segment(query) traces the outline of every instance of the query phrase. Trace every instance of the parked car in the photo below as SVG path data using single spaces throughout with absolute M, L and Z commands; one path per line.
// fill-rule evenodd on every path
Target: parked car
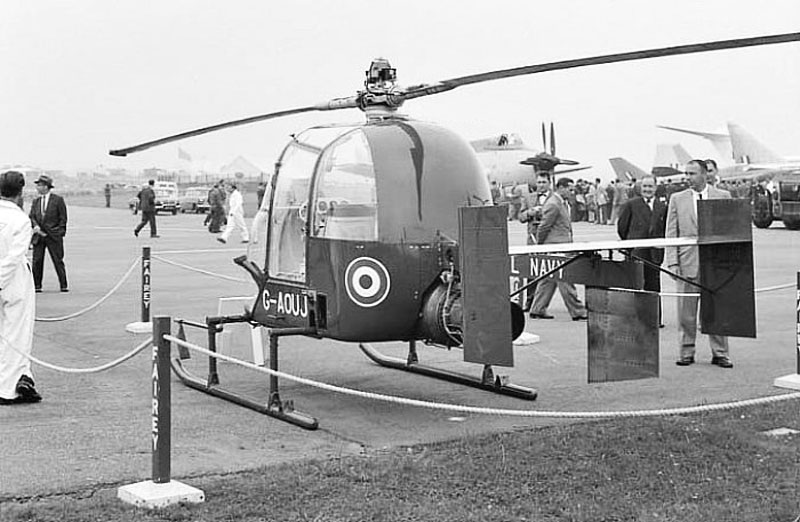
M 197 213 L 205 213 L 209 211 L 210 207 L 208 197 L 209 187 L 200 186 L 189 188 L 179 198 L 179 208 L 182 213 L 190 212 Z
M 178 213 L 179 206 L 177 189 L 166 189 L 156 188 L 155 193 L 156 199 L 155 203 L 156 213 L 161 212 L 170 212 L 174 215 Z

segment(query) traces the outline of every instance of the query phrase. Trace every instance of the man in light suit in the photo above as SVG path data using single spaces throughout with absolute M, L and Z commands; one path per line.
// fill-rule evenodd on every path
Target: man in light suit
M 648 175 L 641 179 L 641 195 L 628 200 L 621 206 L 617 227 L 619 237 L 624 240 L 655 238 L 663 238 L 665 234 L 667 209 L 665 199 L 655 197 L 656 185 L 656 176 Z M 660 278 L 660 271 L 656 268 L 645 264 L 643 268 L 644 282 L 644 289 L 657 293 L 661 291 Z M 636 248 L 631 252 L 634 256 L 658 265 L 662 264 L 664 257 L 664 250 L 660 248 Z M 661 318 L 661 309 L 659 303 L 659 321 Z
M 567 201 L 567 197 L 574 185 L 572 180 L 562 176 L 556 183 L 556 191 L 549 196 L 542 207 L 542 217 L 537 230 L 537 243 L 544 244 L 568 243 L 573 241 L 569 207 Z M 579 299 L 574 284 L 552 278 L 546 278 L 538 283 L 531 308 L 530 317 L 537 319 L 550 319 L 554 317 L 546 312 L 557 287 L 568 310 L 573 320 L 578 321 L 587 319 L 586 309 Z
M 68 292 L 67 276 L 63 259 L 64 255 L 63 239 L 66 233 L 67 225 L 67 211 L 65 203 L 61 196 L 51 193 L 53 186 L 52 179 L 46 175 L 42 175 L 34 182 L 40 196 L 33 200 L 29 214 L 33 227 L 33 273 L 35 290 L 38 294 L 42 289 L 44 259 L 45 249 L 49 252 L 52 261 L 58 278 L 61 292 Z
M 697 237 L 697 202 L 703 199 L 730 199 L 730 193 L 716 188 L 708 184 L 706 163 L 701 160 L 692 160 L 686 164 L 686 173 L 689 177 L 690 188 L 675 193 L 670 198 L 667 215 L 666 238 L 686 237 Z M 678 313 L 680 328 L 680 353 L 676 365 L 687 366 L 695 363 L 695 344 L 697 323 L 698 297 L 679 297 L 678 302 Z M 699 254 L 697 246 L 668 247 L 666 253 L 667 265 L 670 270 L 694 282 L 699 282 Z M 727 337 L 716 335 L 708 335 L 712 353 L 712 364 L 725 368 L 732 368 Z M 698 287 L 677 279 L 678 293 L 698 293 Z

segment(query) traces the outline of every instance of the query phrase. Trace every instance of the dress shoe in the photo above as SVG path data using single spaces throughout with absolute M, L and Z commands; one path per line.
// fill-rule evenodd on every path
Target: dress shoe
M 528 315 L 533 319 L 554 319 L 554 316 L 546 313 L 536 313 L 532 312 Z
M 151 235 L 150 238 L 160 238 L 160 235 Z
M 572 318 L 573 321 L 586 321 L 588 320 L 588 316 L 584 315 L 580 316 L 577 316 Z
M 249 243 L 249 240 L 242 240 L 241 243 L 245 244 Z
M 42 288 L 35 288 L 35 293 L 42 293 Z
M 694 364 L 695 360 L 694 356 L 687 356 L 679 358 L 675 363 L 675 364 L 679 366 L 688 366 L 692 364 Z
M 59 290 L 63 293 L 65 293 L 69 292 L 69 289 L 66 287 L 62 288 Z
M 718 366 L 722 368 L 732 368 L 733 365 L 729 358 L 725 357 L 712 357 L 711 364 Z
M 16 401 L 24 403 L 33 403 L 40 402 L 42 398 L 35 389 L 33 380 L 27 375 L 20 376 L 20 378 L 16 386 L 16 391 L 18 395 Z
M 217 236 L 216 240 L 221 243 L 226 244 L 226 240 L 224 238 L 218 237 Z
M 139 234 L 139 230 L 135 229 L 134 228 L 133 234 L 134 232 L 135 237 L 138 237 Z

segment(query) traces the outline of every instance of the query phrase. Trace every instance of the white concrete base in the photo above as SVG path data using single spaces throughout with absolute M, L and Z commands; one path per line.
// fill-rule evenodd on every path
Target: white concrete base
M 168 483 L 158 484 L 148 480 L 118 488 L 118 498 L 127 503 L 150 509 L 155 508 L 162 508 L 174 504 L 183 502 L 194 503 L 202 503 L 205 499 L 204 491 L 174 480 Z
M 796 390 L 800 390 L 800 374 L 792 374 L 784 376 L 774 379 L 774 386 L 777 387 L 792 389 Z
M 126 325 L 125 330 L 128 332 L 136 334 L 152 333 L 152 322 L 134 322 Z
M 513 341 L 513 345 L 517 346 L 521 346 L 534 344 L 539 342 L 540 338 L 538 335 L 527 332 L 523 332 L 517 339 Z

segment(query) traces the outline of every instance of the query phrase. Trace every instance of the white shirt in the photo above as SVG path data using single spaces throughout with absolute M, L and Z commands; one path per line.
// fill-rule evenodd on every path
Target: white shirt
M 41 211 L 43 217 L 45 213 L 49 202 L 49 192 L 43 195 L 42 194 L 42 198 L 41 205 L 42 203 Z
M 708 185 L 706 185 L 702 191 L 698 192 L 692 189 L 693 200 L 695 213 L 695 216 L 697 216 L 698 200 L 702 199 L 707 201 L 708 197 Z

